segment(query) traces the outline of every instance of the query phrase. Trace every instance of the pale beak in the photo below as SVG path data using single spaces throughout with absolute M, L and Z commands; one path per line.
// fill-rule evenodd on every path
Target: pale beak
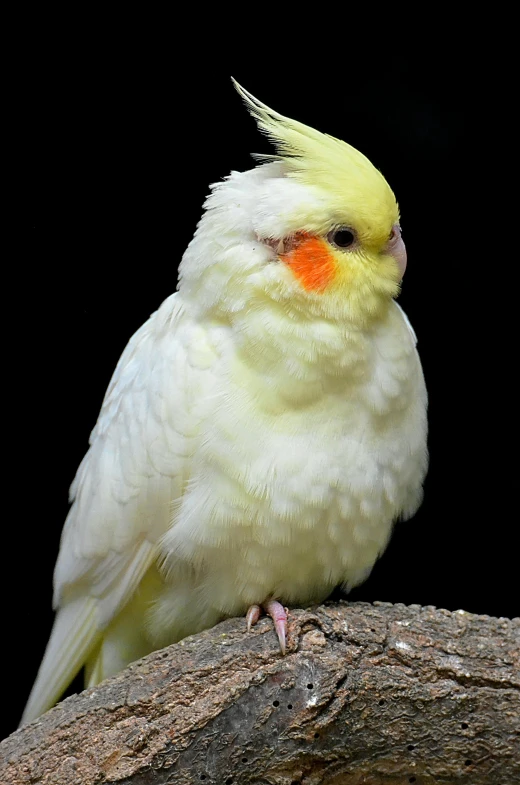
M 401 235 L 401 231 L 400 226 L 397 224 L 393 226 L 391 236 L 384 249 L 385 253 L 392 256 L 396 260 L 400 273 L 401 279 L 404 275 L 407 264 L 407 255 L 405 245 Z

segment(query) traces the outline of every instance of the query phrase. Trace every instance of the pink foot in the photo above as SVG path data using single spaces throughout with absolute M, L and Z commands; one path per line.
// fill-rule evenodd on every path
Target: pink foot
M 287 614 L 286 610 L 277 600 L 268 600 L 260 606 L 258 605 L 252 605 L 249 609 L 246 615 L 247 628 L 250 632 L 251 627 L 255 625 L 260 617 L 262 609 L 272 618 L 282 654 L 285 654 L 286 650 Z

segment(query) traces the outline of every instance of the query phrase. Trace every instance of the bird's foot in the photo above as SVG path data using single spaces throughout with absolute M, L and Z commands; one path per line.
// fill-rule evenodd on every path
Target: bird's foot
M 270 600 L 260 605 L 252 605 L 248 610 L 246 616 L 247 628 L 249 632 L 252 626 L 254 626 L 260 618 L 262 610 L 272 618 L 280 645 L 281 653 L 285 655 L 286 649 L 287 619 L 287 610 L 277 600 Z

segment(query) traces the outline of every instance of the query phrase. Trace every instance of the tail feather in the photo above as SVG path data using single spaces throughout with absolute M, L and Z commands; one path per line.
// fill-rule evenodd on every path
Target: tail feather
M 20 725 L 32 721 L 53 706 L 84 664 L 89 654 L 99 641 L 101 633 L 97 620 L 96 602 L 92 597 L 78 599 L 66 604 L 57 614 L 45 654 L 22 717 Z

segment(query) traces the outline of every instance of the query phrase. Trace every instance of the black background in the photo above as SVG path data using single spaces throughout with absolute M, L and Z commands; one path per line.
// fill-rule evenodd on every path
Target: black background
M 67 489 L 83 455 L 109 379 L 128 338 L 176 287 L 177 266 L 197 223 L 209 183 L 253 164 L 249 153 L 270 151 L 229 82 L 231 74 L 256 96 L 283 113 L 346 140 L 363 151 L 386 176 L 400 203 L 409 264 L 400 301 L 416 330 L 430 397 L 430 467 L 423 506 L 412 521 L 398 525 L 389 547 L 367 582 L 352 593 L 351 599 L 426 604 L 498 616 L 519 614 L 518 592 L 509 585 L 517 567 L 511 498 L 516 490 L 509 449 L 514 419 L 507 401 L 514 359 L 505 353 L 504 295 L 511 283 L 497 243 L 504 232 L 490 216 L 497 197 L 492 175 L 503 158 L 499 112 L 489 125 L 479 59 L 464 57 L 456 47 L 351 60 L 305 64 L 293 57 L 248 67 L 243 57 L 224 63 L 212 47 L 183 56 L 171 42 L 138 36 L 125 41 L 113 31 L 111 39 L 79 43 L 72 34 L 68 43 L 25 51 L 15 105 L 9 121 L 13 130 L 12 157 L 16 174 L 12 197 L 17 235 L 4 294 L 11 315 L 4 333 L 7 390 L 12 414 L 5 419 L 12 435 L 6 491 L 14 507 L 4 520 L 7 548 L 4 555 L 6 658 L 12 692 L 2 736 L 15 727 L 37 669 L 52 623 L 52 573 L 67 508 Z

